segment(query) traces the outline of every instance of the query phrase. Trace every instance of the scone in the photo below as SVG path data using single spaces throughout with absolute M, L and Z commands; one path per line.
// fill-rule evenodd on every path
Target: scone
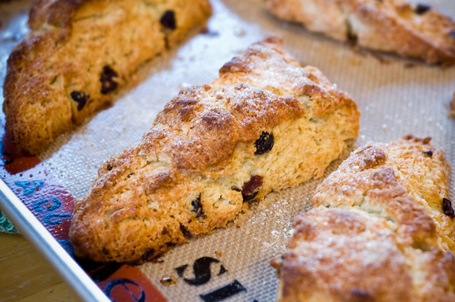
M 448 178 L 449 166 L 444 157 L 444 152 L 429 144 L 429 137 L 423 140 L 408 136 L 390 143 L 370 145 L 357 150 L 317 188 L 313 199 L 314 209 L 299 215 L 294 221 L 294 233 L 282 258 L 271 263 L 279 270 L 280 281 L 278 301 L 434 301 L 455 301 L 455 229 L 453 204 L 448 198 Z
M 138 144 L 111 158 L 99 169 L 99 177 L 84 198 L 76 202 L 69 236 L 77 256 L 98 261 L 144 261 L 163 253 L 172 245 L 184 243 L 187 237 L 202 234 L 224 226 L 241 212 L 249 210 L 249 204 L 264 197 L 267 193 L 302 183 L 310 178 L 322 176 L 325 168 L 340 155 L 350 141 L 358 137 L 359 113 L 355 102 L 346 94 L 333 85 L 314 67 L 303 67 L 283 50 L 281 39 L 270 37 L 251 46 L 242 57 L 235 58 L 221 68 L 219 77 L 210 84 L 182 90 L 158 115 L 151 129 Z
M 199 25 L 203 25 L 211 13 L 211 8 L 208 0 L 152 0 L 148 1 L 124 0 L 71 1 L 67 0 L 35 0 L 30 12 L 29 23 L 31 31 L 26 37 L 13 51 L 8 60 L 7 72 L 4 88 L 5 101 L 3 107 L 6 117 L 6 133 L 25 154 L 37 154 L 44 150 L 57 136 L 83 122 L 86 117 L 113 99 L 113 95 L 126 84 L 141 65 L 185 37 L 189 30 Z
M 363 47 L 375 50 L 396 53 L 405 57 L 421 59 L 429 63 L 436 64 L 450 65 L 455 63 L 455 22 L 426 5 L 412 5 L 403 0 L 267 0 L 266 5 L 270 12 L 283 19 L 304 24 L 308 30 L 324 34 L 337 40 L 354 42 Z

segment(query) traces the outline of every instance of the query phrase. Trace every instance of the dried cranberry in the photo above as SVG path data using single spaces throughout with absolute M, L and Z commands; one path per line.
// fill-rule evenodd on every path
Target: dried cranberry
M 432 157 L 433 153 L 430 149 L 429 151 L 424 151 L 423 154 L 427 155 L 431 157 Z
M 103 94 L 107 94 L 113 91 L 118 87 L 118 83 L 114 81 L 114 78 L 118 77 L 118 75 L 116 71 L 112 69 L 109 65 L 105 65 L 101 74 L 100 75 L 100 81 L 102 86 L 101 89 L 101 93 Z
M 201 195 L 199 194 L 196 199 L 193 200 L 191 204 L 193 208 L 191 211 L 196 213 L 196 218 L 200 218 L 199 217 L 205 218 L 206 216 L 204 212 L 203 213 L 203 209 L 201 201 Z
M 263 183 L 263 177 L 258 175 L 256 175 L 251 178 L 248 182 L 243 185 L 242 192 L 243 200 L 245 201 L 249 201 L 254 200 L 257 195 L 259 191 L 259 189 Z
M 256 155 L 263 154 L 269 151 L 273 148 L 274 144 L 274 137 L 272 133 L 270 133 L 263 131 L 259 139 L 254 143 L 256 148 L 256 152 L 255 153 Z
M 414 10 L 416 14 L 421 15 L 425 13 L 431 9 L 432 8 L 428 5 L 424 4 L 417 4 L 417 5 Z
M 452 203 L 449 199 L 445 198 L 443 198 L 443 213 L 451 218 L 453 218 L 455 217 L 455 213 L 453 207 L 452 208 Z
M 90 97 L 90 95 L 80 91 L 72 91 L 71 94 L 72 99 L 76 102 L 78 103 L 77 109 L 78 111 L 82 110 L 85 105 Z
M 168 29 L 175 30 L 177 26 L 176 25 L 175 12 L 172 10 L 167 10 L 163 15 L 160 20 L 160 22 L 163 26 L 164 27 Z

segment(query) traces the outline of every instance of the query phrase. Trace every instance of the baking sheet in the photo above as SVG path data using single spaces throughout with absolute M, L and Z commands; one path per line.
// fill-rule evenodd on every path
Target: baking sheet
M 102 162 L 140 140 L 142 135 L 149 129 L 156 115 L 182 88 L 209 83 L 217 76 L 219 68 L 234 56 L 239 55 L 252 43 L 261 39 L 268 34 L 276 34 L 283 38 L 286 50 L 303 64 L 316 66 L 341 89 L 348 92 L 356 101 L 362 114 L 360 135 L 356 146 L 374 142 L 387 142 L 409 133 L 422 137 L 431 136 L 433 144 L 444 149 L 451 164 L 455 163 L 455 120 L 448 118 L 448 104 L 455 89 L 455 68 L 442 68 L 413 62 L 393 56 L 353 50 L 347 45 L 306 31 L 302 26 L 278 20 L 266 11 L 261 0 L 211 0 L 215 12 L 209 22 L 207 33 L 195 35 L 173 50 L 158 57 L 145 67 L 138 76 L 138 81 L 146 75 L 145 80 L 117 100 L 113 106 L 99 113 L 73 132 L 63 135 L 40 157 L 46 166 L 76 198 L 81 198 L 90 187 Z M 292 218 L 298 213 L 309 208 L 312 193 L 322 178 L 276 193 L 271 193 L 246 217 L 242 217 L 240 227 L 232 225 L 193 240 L 188 244 L 176 247 L 162 257 L 158 263 L 148 263 L 139 267 L 155 286 L 171 301 L 201 301 L 206 294 L 228 286 L 236 293 L 228 301 L 274 301 L 278 280 L 269 264 L 270 259 L 283 251 L 290 234 Z M 5 74 L 6 59 L 13 46 L 26 32 L 26 18 L 27 0 L 13 4 L 3 4 L 0 9 L 2 26 L 0 36 L 0 74 L 2 82 Z M 201 272 L 193 270 L 195 263 L 202 263 L 200 258 L 208 262 L 210 277 L 206 283 L 196 286 L 185 280 L 196 280 Z M 455 2 L 451 0 L 417 1 L 429 4 L 455 19 Z M 339 165 L 339 159 L 327 169 L 325 177 Z M 451 171 L 450 195 L 454 196 L 454 175 Z M 4 126 L 3 112 L 0 118 Z M 347 151 L 342 158 L 349 156 Z

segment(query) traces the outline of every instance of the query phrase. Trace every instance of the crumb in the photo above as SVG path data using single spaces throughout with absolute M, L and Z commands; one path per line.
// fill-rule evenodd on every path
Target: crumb
M 349 59 L 349 63 L 354 66 L 358 66 L 362 65 L 362 61 L 357 57 L 353 57 Z
M 203 28 L 200 32 L 201 34 L 205 34 L 206 35 L 216 37 L 214 36 L 219 36 L 219 32 L 211 30 L 207 27 Z
M 163 276 L 160 280 L 161 284 L 162 284 L 166 286 L 170 286 L 176 284 L 176 281 L 171 277 L 167 276 Z
M 215 251 L 215 255 L 218 257 L 221 257 L 222 256 L 222 252 L 220 251 Z
M 153 263 L 164 263 L 164 260 L 160 258 L 155 258 L 150 261 Z
M 246 34 L 245 30 L 244 30 L 241 28 L 235 28 L 234 30 L 234 34 L 239 37 L 241 37 L 245 35 Z

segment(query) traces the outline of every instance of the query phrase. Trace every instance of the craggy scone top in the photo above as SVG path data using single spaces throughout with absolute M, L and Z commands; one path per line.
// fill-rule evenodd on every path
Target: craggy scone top
M 220 76 L 210 84 L 183 90 L 158 114 L 150 131 L 144 135 L 142 142 L 111 158 L 99 169 L 99 177 L 88 194 L 76 203 L 69 237 L 77 255 L 99 261 L 125 261 L 150 259 L 167 250 L 172 244 L 183 243 L 187 235 L 197 235 L 225 225 L 248 207 L 249 202 L 264 197 L 267 193 L 298 184 L 313 177 L 321 177 L 325 168 L 346 148 L 348 141 L 357 138 L 360 114 L 354 101 L 345 93 L 337 89 L 316 69 L 311 67 L 303 68 L 283 50 L 282 40 L 270 37 L 251 46 L 241 58 L 235 58 L 220 69 Z
M 304 24 L 309 30 L 320 33 L 341 41 L 348 41 L 370 49 L 396 53 L 405 57 L 421 59 L 429 63 L 436 64 L 451 65 L 455 64 L 455 22 L 448 17 L 443 15 L 427 5 L 420 4 L 414 5 L 402 0 L 267 0 L 266 5 L 270 12 L 283 19 Z
M 444 157 L 444 152 L 429 144 L 429 139 L 417 139 L 411 135 L 390 143 L 369 145 L 357 150 L 317 188 L 313 201 L 315 208 L 298 216 L 294 223 L 294 234 L 282 259 L 272 263 L 279 269 L 281 277 L 278 301 L 455 301 L 455 233 L 454 212 L 448 196 L 448 178 L 449 166 Z
M 83 122 L 88 116 L 113 100 L 114 95 L 127 85 L 131 86 L 134 73 L 145 63 L 185 37 L 189 30 L 205 23 L 211 13 L 209 0 L 147 0 L 38 0 L 33 2 L 28 23 L 31 31 L 13 50 L 8 60 L 7 73 L 4 85 L 4 102 L 3 107 L 6 117 L 5 131 L 23 153 L 36 155 L 41 152 L 61 134 L 72 129 Z

